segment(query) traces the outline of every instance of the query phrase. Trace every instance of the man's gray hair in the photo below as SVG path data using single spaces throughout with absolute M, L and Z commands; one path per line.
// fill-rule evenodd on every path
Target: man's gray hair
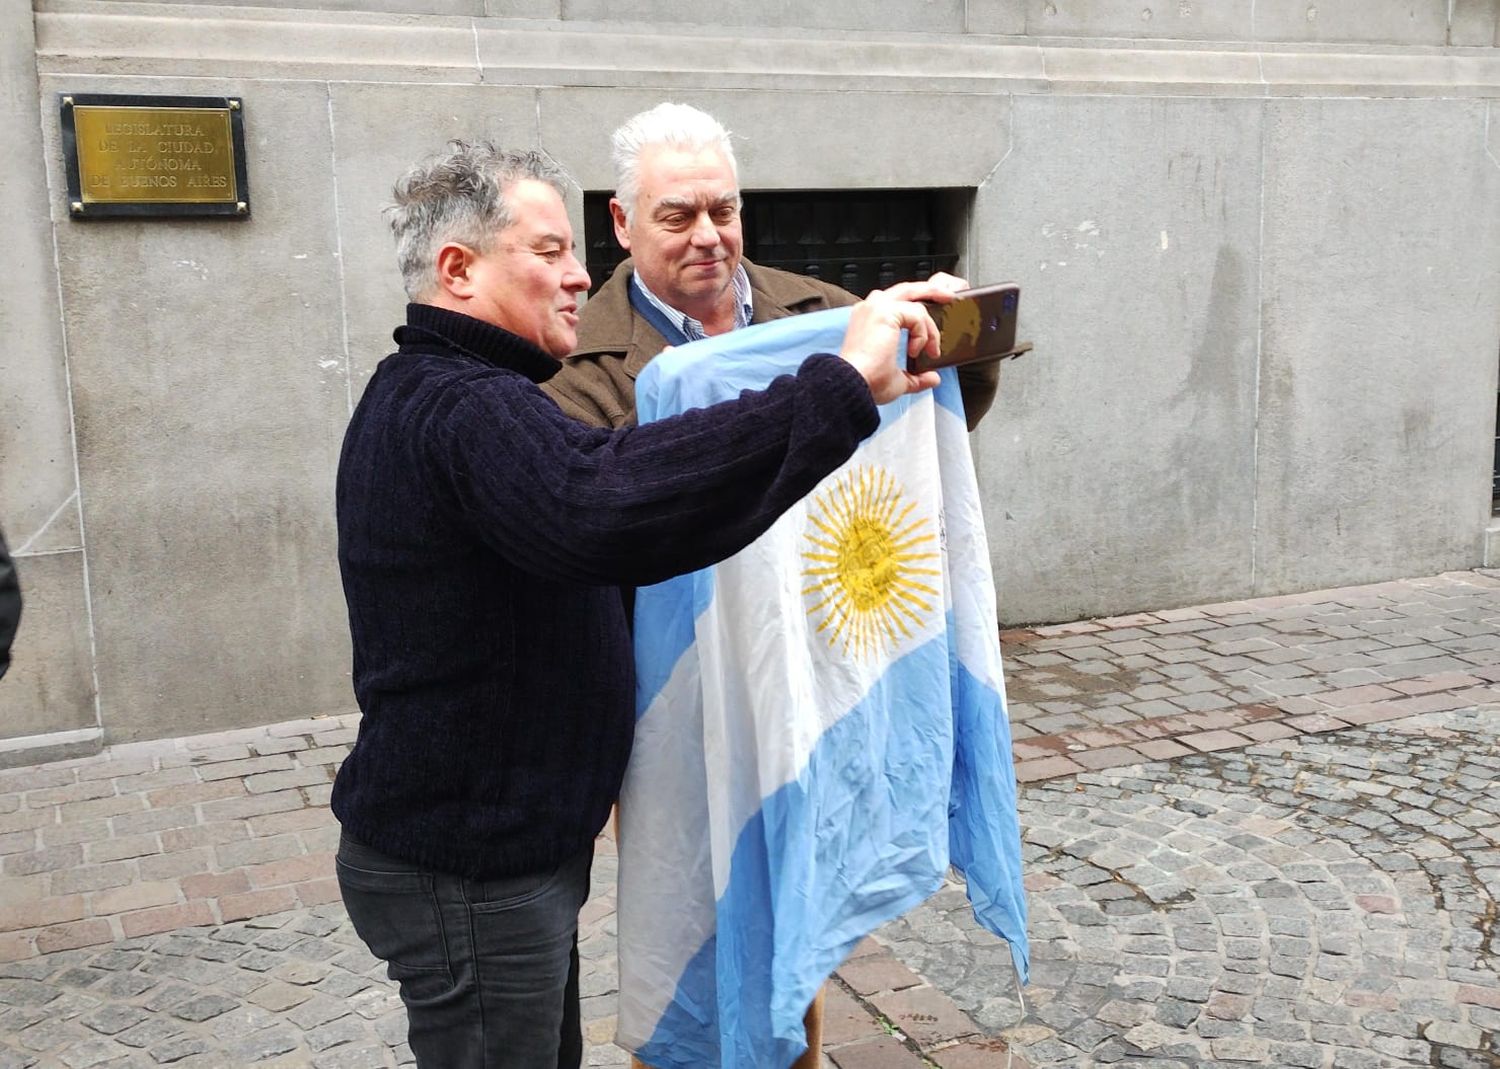
M 530 179 L 550 185 L 565 199 L 571 179 L 561 167 L 540 152 L 501 150 L 490 142 L 453 140 L 447 150 L 410 168 L 394 185 L 394 203 L 385 211 L 396 240 L 398 262 L 407 294 L 413 301 L 428 298 L 436 285 L 436 254 L 443 244 L 457 242 L 485 254 L 495 234 L 516 221 L 506 194 L 514 182 Z
M 625 211 L 627 223 L 633 218 L 638 194 L 639 158 L 645 147 L 662 144 L 689 150 L 717 149 L 724 157 L 738 183 L 737 163 L 728 131 L 710 115 L 690 105 L 664 102 L 629 119 L 613 133 L 612 156 L 616 182 L 616 196 Z

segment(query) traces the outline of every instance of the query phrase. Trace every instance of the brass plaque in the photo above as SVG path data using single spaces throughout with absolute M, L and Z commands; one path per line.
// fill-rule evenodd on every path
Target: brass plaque
M 69 175 L 69 214 L 74 218 L 113 216 L 249 215 L 249 201 L 245 178 L 241 102 L 235 98 L 141 97 L 96 94 L 62 94 L 60 104 Z

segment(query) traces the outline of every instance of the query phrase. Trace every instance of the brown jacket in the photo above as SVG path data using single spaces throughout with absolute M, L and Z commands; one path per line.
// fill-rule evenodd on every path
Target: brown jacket
M 597 427 L 616 428 L 635 423 L 635 379 L 646 364 L 666 347 L 667 341 L 630 307 L 629 292 L 633 263 L 626 259 L 581 310 L 577 345 L 558 373 L 541 386 L 568 415 Z M 838 287 L 813 278 L 743 262 L 751 285 L 754 323 L 858 303 L 858 298 Z M 969 429 L 973 429 L 993 402 L 998 380 L 998 363 L 959 368 L 959 378 Z

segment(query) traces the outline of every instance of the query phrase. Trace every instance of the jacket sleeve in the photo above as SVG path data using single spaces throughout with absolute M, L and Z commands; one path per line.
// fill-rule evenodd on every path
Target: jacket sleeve
M 844 360 L 822 355 L 806 360 L 796 376 L 781 376 L 763 391 L 746 391 L 739 398 L 646 425 L 608 432 L 570 420 L 541 392 L 506 375 L 469 385 L 442 422 L 433 459 L 434 476 L 448 483 L 452 499 L 478 535 L 516 566 L 541 577 L 592 584 L 646 585 L 718 562 L 745 547 L 845 460 L 878 425 L 879 415 L 864 380 Z
M 21 617 L 22 600 L 14 564 L 4 541 L 3 533 L 0 533 L 0 676 L 4 675 L 10 665 L 10 650 Z

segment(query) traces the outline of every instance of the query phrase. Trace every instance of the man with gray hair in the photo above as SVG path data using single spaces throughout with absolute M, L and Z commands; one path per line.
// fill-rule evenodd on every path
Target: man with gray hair
M 586 304 L 580 317 L 577 346 L 561 372 L 544 387 L 567 413 L 597 426 L 620 427 L 635 422 L 634 380 L 649 361 L 669 346 L 792 315 L 855 304 L 857 296 L 817 279 L 756 265 L 744 259 L 737 163 L 728 131 L 715 118 L 690 105 L 666 102 L 631 117 L 613 133 L 611 150 L 617 189 L 609 204 L 617 240 L 630 255 Z M 960 367 L 958 374 L 969 429 L 974 428 L 992 404 L 998 384 L 998 362 Z M 950 290 L 963 288 L 963 281 L 941 273 L 932 280 Z
M 583 1057 L 578 1002 L 577 915 L 588 893 L 592 845 L 618 792 L 633 730 L 634 665 L 618 584 L 642 585 L 707 566 L 745 547 L 837 466 L 878 426 L 877 404 L 936 384 L 935 374 L 912 375 L 896 357 L 901 330 L 909 331 L 908 353 L 937 351 L 937 331 L 919 300 L 946 299 L 942 288 L 914 284 L 875 294 L 856 308 L 839 355 L 811 355 L 797 372 L 734 401 L 643 427 L 609 432 L 570 420 L 538 389 L 576 342 L 577 300 L 590 281 L 579 263 L 565 206 L 566 176 L 544 156 L 455 141 L 448 152 L 402 177 L 390 215 L 410 304 L 393 353 L 379 364 L 350 420 L 337 475 L 338 548 L 353 646 L 353 685 L 362 716 L 357 740 L 335 779 L 331 804 L 343 828 L 335 867 L 354 928 L 399 984 L 417 1064 L 428 1069 L 575 1069 Z

